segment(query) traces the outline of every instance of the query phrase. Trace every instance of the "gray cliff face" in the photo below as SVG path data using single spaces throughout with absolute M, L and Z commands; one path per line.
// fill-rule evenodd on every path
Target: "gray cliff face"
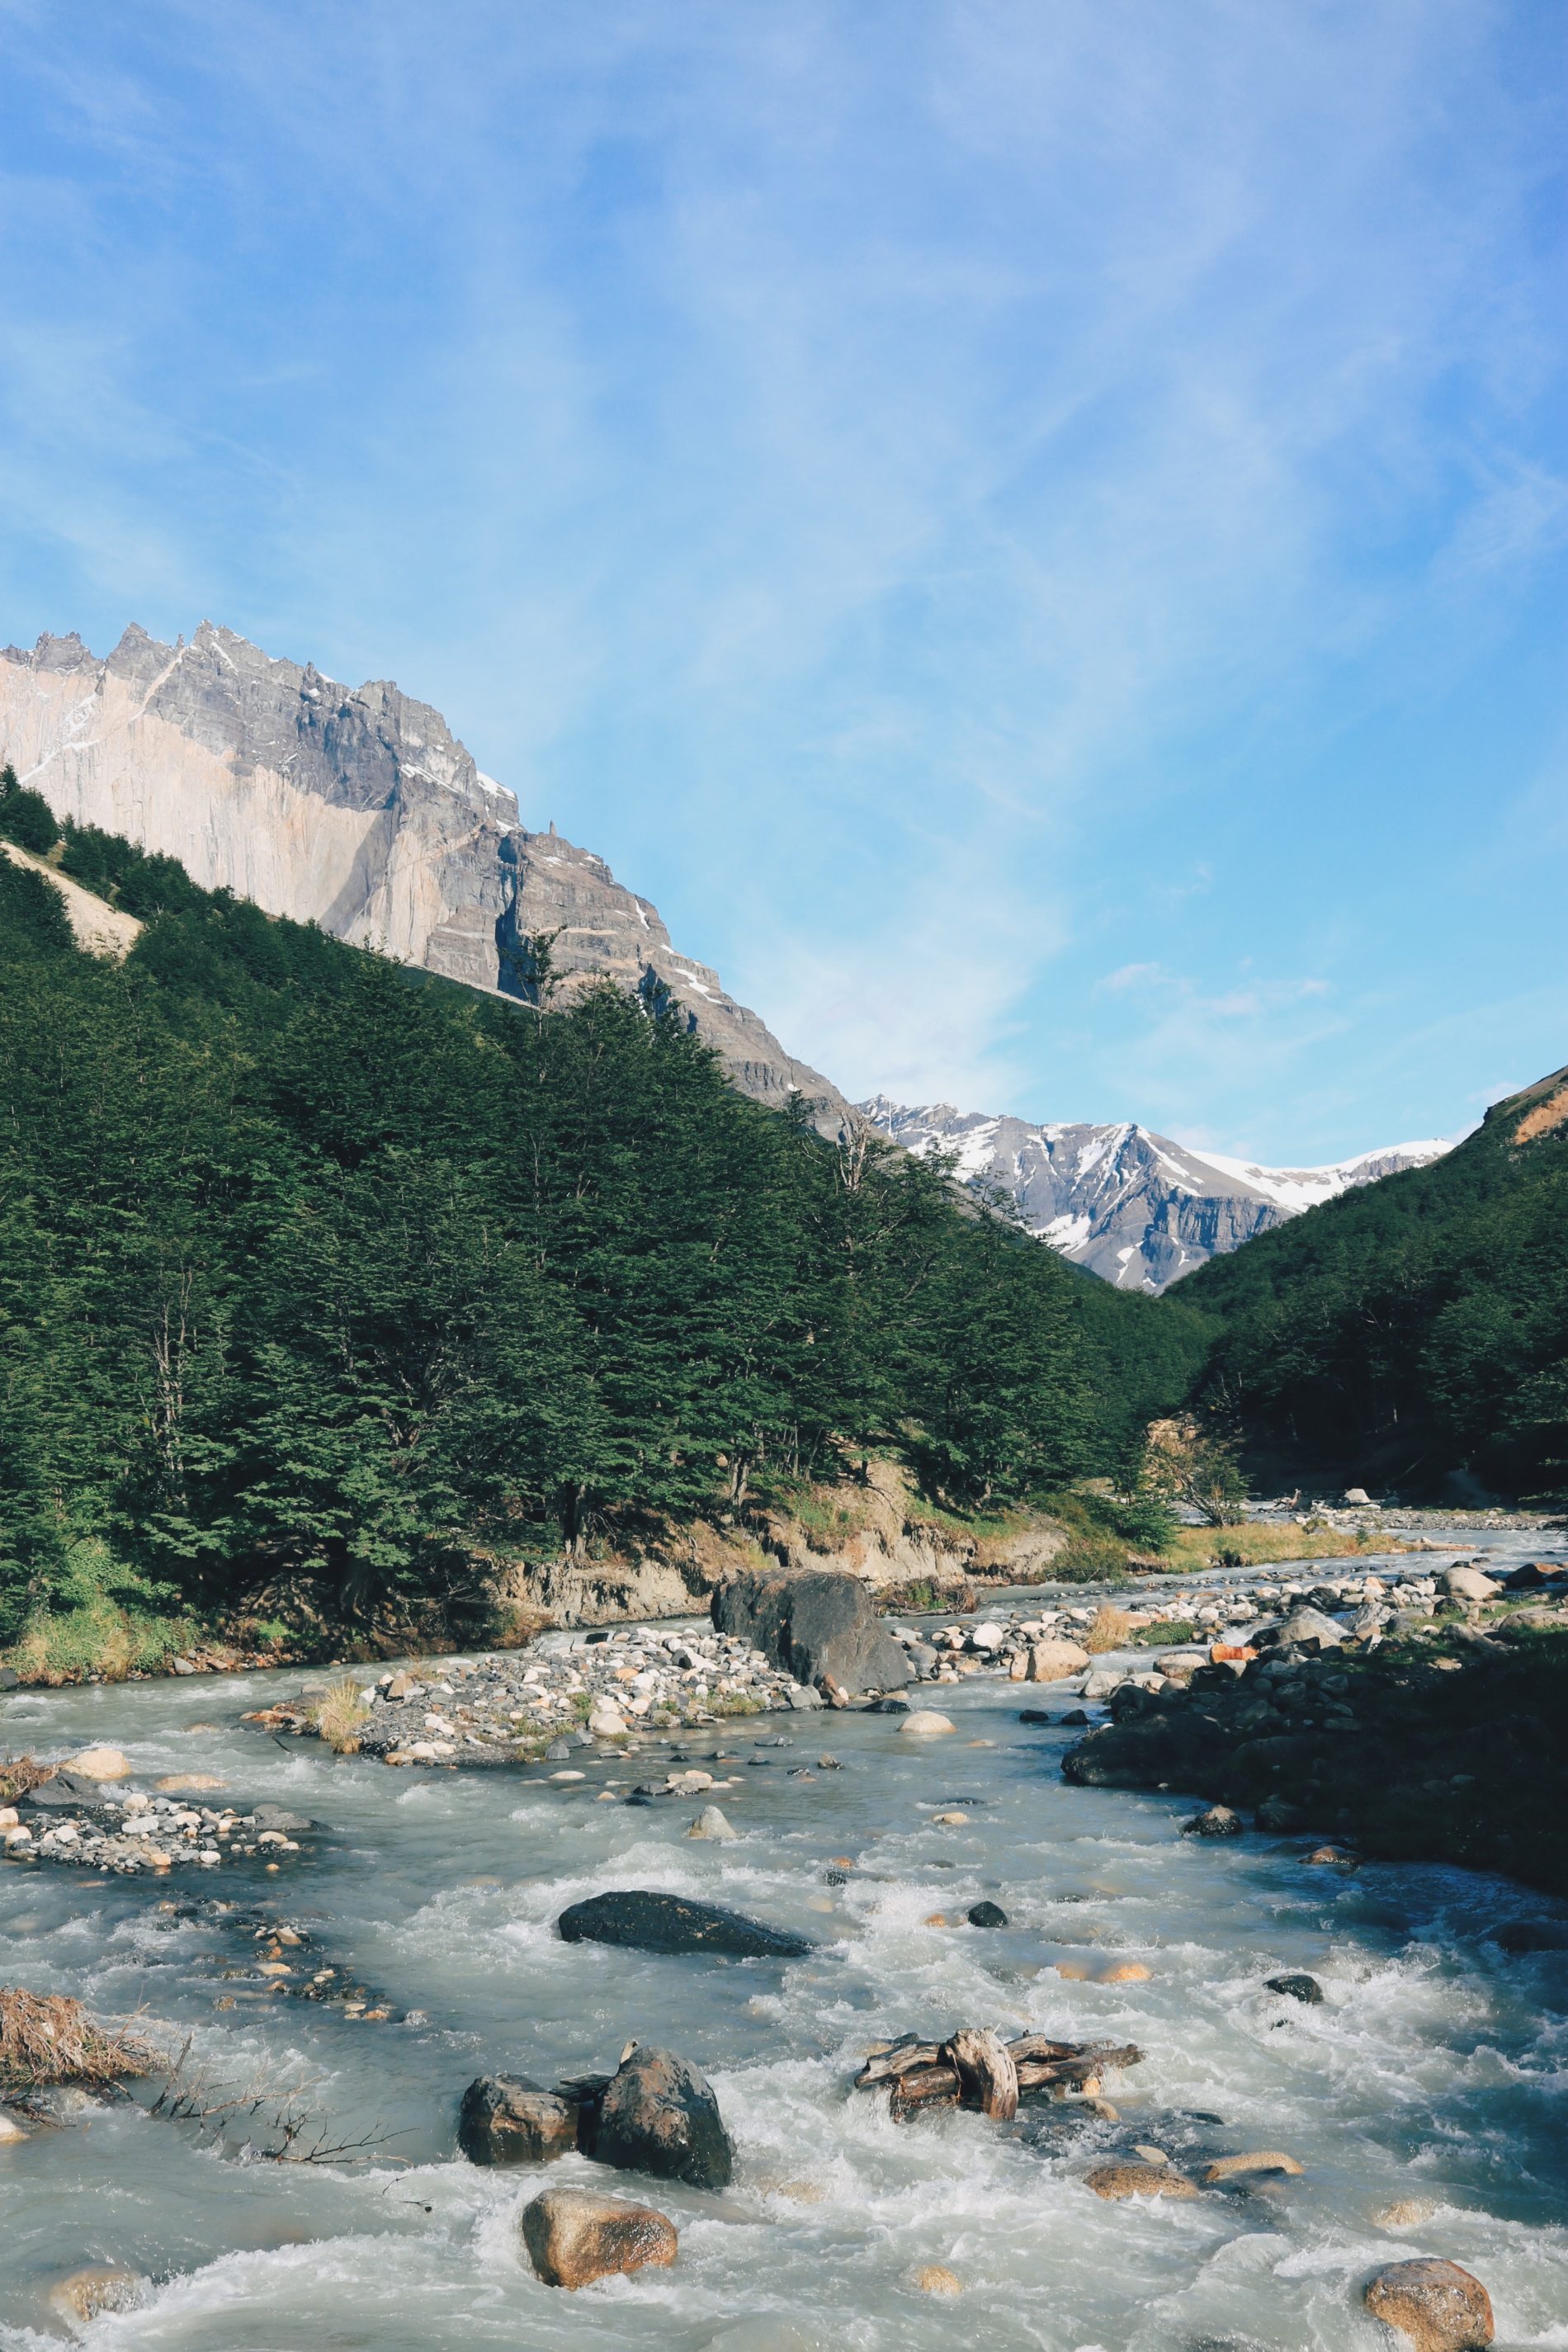
M 1450 1147 L 1438 1139 L 1384 1148 L 1328 1168 L 1280 1170 L 1201 1154 L 1137 1125 L 1033 1124 L 1011 1118 L 961 1113 L 948 1104 L 911 1108 L 878 1097 L 858 1107 L 872 1126 L 911 1150 L 951 1154 L 961 1181 L 1005 1193 L 1026 1230 L 1117 1286 L 1159 1292 L 1213 1255 L 1224 1254 L 1341 1191 L 1435 1159 Z
M 0 751 L 61 816 L 100 826 L 178 857 L 205 887 L 228 887 L 265 907 L 481 989 L 525 998 L 534 993 L 533 939 L 557 932 L 551 958 L 563 1003 L 605 978 L 653 1003 L 672 1003 L 723 1059 L 740 1089 L 776 1107 L 803 1095 L 830 1134 L 852 1115 L 827 1079 L 789 1055 L 756 1014 L 730 997 L 714 972 L 676 950 L 654 907 L 616 883 L 604 860 L 554 835 L 525 830 L 513 794 L 483 774 L 438 712 L 381 680 L 351 690 L 308 665 L 273 659 L 232 632 L 204 622 L 189 644 L 161 645 L 132 625 L 105 660 L 72 635 L 0 653 Z

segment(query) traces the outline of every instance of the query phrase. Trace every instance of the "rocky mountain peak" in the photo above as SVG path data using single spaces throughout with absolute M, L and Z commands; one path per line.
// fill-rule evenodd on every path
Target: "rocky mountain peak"
M 604 980 L 677 1003 L 724 1060 L 741 1090 L 774 1104 L 805 1094 L 830 1133 L 853 1115 L 830 1082 L 787 1054 L 756 1013 L 731 999 L 714 972 L 677 950 L 652 904 L 618 884 L 603 858 L 556 834 L 526 829 L 513 794 L 481 771 L 438 710 L 380 679 L 350 688 L 309 663 L 271 656 L 235 632 L 205 619 L 188 642 L 161 643 L 134 623 L 101 659 L 76 634 L 0 653 L 0 750 L 61 816 L 114 832 L 180 858 L 203 887 L 230 888 L 263 906 L 489 992 L 528 994 L 531 939 L 555 931 L 552 962 L 566 995 Z
M 1276 1169 L 1195 1150 L 1134 1123 L 1033 1123 L 1012 1118 L 957 1111 L 952 1105 L 903 1106 L 879 1095 L 858 1107 L 868 1122 L 910 1150 L 952 1156 L 957 1178 L 974 1188 L 1000 1190 L 1011 1199 L 1025 1230 L 1118 1286 L 1160 1292 L 1194 1267 L 1342 1191 L 1436 1158 L 1451 1147 L 1439 1139 L 1378 1148 L 1346 1161 L 1314 1169 Z

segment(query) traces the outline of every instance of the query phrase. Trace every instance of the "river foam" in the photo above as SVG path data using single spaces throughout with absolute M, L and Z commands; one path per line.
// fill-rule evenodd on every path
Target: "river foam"
M 123 2263 L 153 2282 L 142 2309 L 92 2322 L 86 2341 L 114 2352 L 458 2352 L 525 2343 L 542 2352 L 1373 2352 L 1383 2338 L 1360 2309 L 1358 2282 L 1378 2262 L 1443 2253 L 1486 2281 L 1504 2346 L 1568 2346 L 1567 1952 L 1507 1955 L 1491 1937 L 1500 1919 L 1568 1916 L 1549 1900 L 1458 1870 L 1375 1865 L 1350 1874 L 1307 1864 L 1303 1841 L 1181 1839 L 1182 1797 L 1068 1788 L 1058 1768 L 1069 1732 L 1019 1725 L 1017 1687 L 974 1680 L 942 1693 L 952 1738 L 903 1739 L 895 1716 L 766 1717 L 686 1742 L 731 1789 L 712 1792 L 740 1833 L 733 1845 L 685 1838 L 700 1801 L 597 1802 L 637 1766 L 584 1756 L 584 1780 L 562 1787 L 538 1772 L 403 1773 L 241 1729 L 237 1717 L 298 1675 L 16 1696 L 6 1703 L 6 1745 L 56 1752 L 89 1738 L 114 1741 L 145 1778 L 200 1769 L 240 1797 L 289 1804 L 328 1825 L 317 1860 L 287 1881 L 226 1870 L 224 1892 L 307 1917 L 312 1937 L 427 2021 L 374 2026 L 280 1999 L 220 1972 L 237 1958 L 221 1924 L 158 1911 L 180 1888 L 8 1868 L 0 1877 L 0 1980 L 79 1993 L 101 2011 L 163 2020 L 217 2075 L 314 2078 L 308 2101 L 335 2138 L 385 2132 L 376 2162 L 352 2169 L 235 2161 L 129 2105 L 0 2152 L 7 2210 L 0 2275 L 0 2347 L 43 2347 L 47 2284 L 87 2263 Z M 680 2050 L 710 2074 L 740 2151 L 736 2185 L 721 2198 L 661 2185 L 654 2195 L 682 2232 L 679 2265 L 567 2295 L 541 2286 L 521 2258 L 516 2218 L 540 2175 L 476 2170 L 453 2156 L 456 2096 L 474 2073 L 504 2066 L 539 2078 L 611 2064 L 632 2036 Z M 847 2083 L 868 2041 L 967 2022 L 1140 2044 L 1145 2064 L 1105 2082 L 1121 2119 L 1030 2108 L 1014 2130 L 953 2113 L 902 2126 Z M 603 1888 L 643 1884 L 731 1904 L 814 1937 L 818 1949 L 791 1965 L 667 1958 L 559 1940 L 552 1923 L 565 1904 Z M 1286 2149 L 1304 2174 L 1189 2202 L 1102 2203 L 1082 2181 L 1091 2162 L 1142 2142 L 1189 2165 L 1248 2147 Z M 1310 2009 L 1267 1991 L 1268 1976 L 1303 1969 L 1321 1979 L 1326 2002 Z M 645 2192 L 572 2157 L 549 2177 Z M 933 2263 L 957 2273 L 959 2299 L 922 2294 L 915 2274 Z M 963 1924 L 982 1897 L 1008 1912 L 999 1931 Z M 1416 2199 L 1431 2210 L 1403 2227 L 1376 2217 Z M 1117 1961 L 1147 1968 L 1145 1979 L 1093 1981 Z

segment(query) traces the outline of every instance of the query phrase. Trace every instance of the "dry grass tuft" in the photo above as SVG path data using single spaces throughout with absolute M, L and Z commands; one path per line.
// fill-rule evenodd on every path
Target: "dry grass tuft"
M 360 1685 L 351 1677 L 345 1676 L 330 1685 L 314 1708 L 312 1721 L 317 1733 L 337 1754 L 357 1753 L 366 1715 L 361 1703 Z
M 1084 1645 L 1092 1654 L 1122 1649 L 1131 1645 L 1135 1631 L 1131 1617 L 1127 1612 L 1109 1605 L 1101 1604 L 1082 1637 Z
M 68 1998 L 36 1995 L 19 1988 L 0 1988 L 0 2095 L 13 2095 L 62 2084 L 102 2086 L 124 2076 L 145 2074 L 153 2062 L 155 2053 L 122 2032 L 105 2032 L 93 2021 L 79 2001 Z
M 39 1763 L 29 1756 L 24 1756 L 0 1761 L 0 1802 L 8 1805 L 53 1777 L 56 1767 Z

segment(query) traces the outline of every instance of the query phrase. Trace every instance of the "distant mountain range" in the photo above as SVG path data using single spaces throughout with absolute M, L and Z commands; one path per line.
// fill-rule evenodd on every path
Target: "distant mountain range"
M 756 1013 L 730 996 L 715 972 L 677 950 L 653 905 L 616 882 L 604 859 L 555 834 L 525 828 L 513 793 L 483 772 L 438 712 L 382 680 L 350 689 L 313 667 L 272 658 L 236 633 L 204 621 L 189 643 L 161 644 L 132 625 L 107 657 L 95 656 L 75 634 L 0 651 L 0 754 L 57 814 L 179 858 L 194 879 L 482 990 L 528 1000 L 537 993 L 536 941 L 552 938 L 551 965 L 565 999 L 603 979 L 678 1008 L 721 1056 L 740 1090 L 775 1108 L 804 1095 L 829 1137 L 858 1116 L 827 1077 L 792 1056 Z M 910 1149 L 955 1150 L 963 1179 L 1005 1189 L 1029 1231 L 1121 1287 L 1160 1290 L 1194 1266 L 1348 1187 L 1439 1156 L 1441 1141 L 1394 1146 L 1324 1170 L 1269 1170 L 1193 1151 L 1138 1126 L 1038 1125 L 932 1106 L 912 1109 L 879 1096 L 858 1112 Z
M 1452 1147 L 1445 1140 L 1426 1140 L 1381 1148 L 1331 1166 L 1306 1169 L 1268 1168 L 1190 1149 L 1136 1124 L 1032 1124 L 1017 1118 L 961 1112 L 947 1104 L 909 1108 L 879 1095 L 857 1107 L 876 1128 L 912 1151 L 952 1153 L 958 1176 L 973 1188 L 997 1190 L 1008 1196 L 1026 1231 L 1119 1287 L 1160 1292 L 1194 1268 L 1340 1192 L 1438 1159 Z

